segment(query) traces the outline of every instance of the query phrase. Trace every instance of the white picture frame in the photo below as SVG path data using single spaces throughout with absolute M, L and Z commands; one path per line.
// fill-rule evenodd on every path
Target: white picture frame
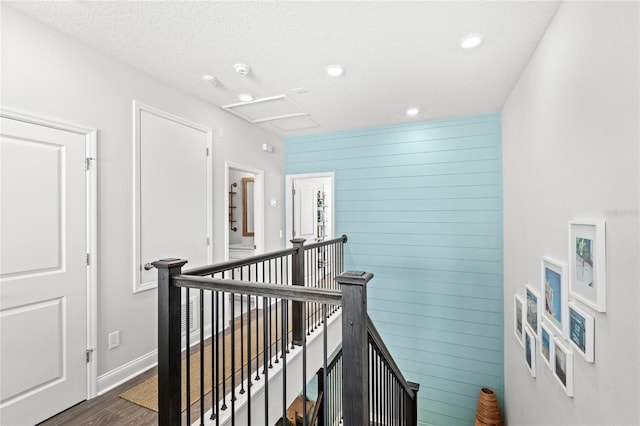
M 606 312 L 606 236 L 604 220 L 575 220 L 569 222 L 569 283 L 571 296 L 598 312 Z
M 525 309 L 525 304 L 524 300 L 520 294 L 514 294 L 514 333 L 520 345 L 524 347 L 524 342 L 523 338 L 525 319 L 524 311 Z
M 554 376 L 558 383 L 561 385 L 567 396 L 573 397 L 573 352 L 565 345 L 563 341 L 556 336 L 554 340 L 554 363 L 553 367 Z
M 524 343 L 524 360 L 530 373 L 532 377 L 536 378 L 536 345 L 537 339 L 533 332 L 529 326 L 525 324 L 523 337 Z
M 541 263 L 541 275 L 542 313 L 543 320 L 547 321 L 555 330 L 556 334 L 564 338 L 568 336 L 568 295 L 569 291 L 567 281 L 567 269 L 566 264 L 543 255 Z
M 526 284 L 525 287 L 525 316 L 526 322 L 531 328 L 531 329 L 537 338 L 539 332 L 540 316 L 540 310 L 541 302 L 539 294 L 537 290 L 536 291 L 532 285 Z
M 549 369 L 553 372 L 553 362 L 555 354 L 554 351 L 555 347 L 554 342 L 555 334 L 552 328 L 544 322 L 540 324 L 540 354 L 542 359 Z
M 595 318 L 581 308 L 577 302 L 569 302 L 569 340 L 573 348 L 588 362 L 593 363 L 595 350 L 594 345 L 595 323 Z

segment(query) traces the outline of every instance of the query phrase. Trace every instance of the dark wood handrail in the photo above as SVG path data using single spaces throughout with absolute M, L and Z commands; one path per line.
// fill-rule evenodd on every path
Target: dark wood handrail
M 338 362 L 342 356 L 342 348 L 340 348 L 331 361 L 327 366 L 327 371 L 332 371 L 332 370 Z
M 172 282 L 174 286 L 206 290 L 219 291 L 256 296 L 271 297 L 304 302 L 325 303 L 339 306 L 342 302 L 342 292 L 338 290 L 310 287 L 295 286 L 254 282 L 226 279 L 204 277 L 192 275 L 178 275 L 173 278 Z
M 348 239 L 347 235 L 344 234 L 340 237 L 339 237 L 329 240 L 323 241 L 307 244 L 304 247 L 305 250 L 308 250 L 321 247 L 330 245 L 336 243 L 343 242 L 341 243 L 345 243 L 349 240 Z
M 368 314 L 367 315 L 367 324 L 368 334 L 370 338 L 381 353 L 383 357 L 390 367 L 394 376 L 396 377 L 407 393 L 413 400 L 415 398 L 414 389 L 404 377 L 385 344 L 383 340 Z
M 183 271 L 183 275 L 205 276 L 220 272 L 223 272 L 235 268 L 254 264 L 287 256 L 298 252 L 298 248 L 289 248 L 253 256 L 242 259 L 217 263 L 216 264 L 193 268 L 189 270 Z

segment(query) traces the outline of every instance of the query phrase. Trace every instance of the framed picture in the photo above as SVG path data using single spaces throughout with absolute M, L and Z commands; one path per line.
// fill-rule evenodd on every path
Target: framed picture
M 536 377 L 536 337 L 528 326 L 525 325 L 523 337 L 524 337 L 524 358 L 532 377 Z
M 574 302 L 569 302 L 569 339 L 572 345 L 576 350 L 588 362 L 594 362 L 594 318 L 583 310 Z
M 523 339 L 523 329 L 524 307 L 524 302 L 522 296 L 515 294 L 514 297 L 514 332 L 517 339 L 521 346 L 524 346 Z
M 569 221 L 569 246 L 570 250 L 569 265 L 569 273 L 570 291 L 573 297 L 599 312 L 606 312 L 606 262 L 605 221 Z
M 554 375 L 563 388 L 567 396 L 573 397 L 573 353 L 565 346 L 561 340 L 556 337 L 554 340 Z
M 534 290 L 532 286 L 526 284 L 525 288 L 526 304 L 526 321 L 535 335 L 538 336 L 539 310 L 539 297 L 538 293 Z
M 547 365 L 551 371 L 553 371 L 554 349 L 554 333 L 552 329 L 545 323 L 540 323 L 540 353 L 542 358 Z
M 543 302 L 542 313 L 543 319 L 547 320 L 552 327 L 555 328 L 556 334 L 566 338 L 568 333 L 568 293 L 566 265 L 551 259 L 547 257 L 543 257 L 541 270 Z

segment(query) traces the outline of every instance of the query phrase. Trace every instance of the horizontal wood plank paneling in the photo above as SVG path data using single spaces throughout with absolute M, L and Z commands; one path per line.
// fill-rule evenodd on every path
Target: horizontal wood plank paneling
M 286 140 L 286 174 L 335 172 L 335 235 L 348 234 L 345 259 L 347 269 L 371 271 L 375 276 L 369 284 L 368 311 L 405 376 L 421 385 L 419 395 L 419 420 L 421 424 L 448 425 L 467 425 L 473 422 L 479 389 L 485 386 L 492 387 L 503 401 L 503 332 L 502 195 L 499 114 L 486 115 L 290 138 Z

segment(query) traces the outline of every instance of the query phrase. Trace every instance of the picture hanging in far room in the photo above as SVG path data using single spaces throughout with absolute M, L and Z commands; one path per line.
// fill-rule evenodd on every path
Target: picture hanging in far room
M 536 336 L 532 332 L 529 326 L 524 326 L 524 356 L 525 362 L 529 370 L 532 377 L 536 377 Z
M 557 337 L 554 341 L 554 373 L 556 378 L 563 388 L 567 396 L 573 397 L 573 355 L 570 349 L 569 350 Z
M 542 312 L 543 316 L 555 330 L 558 335 L 563 337 L 567 337 L 568 331 L 568 295 L 566 265 L 544 256 L 542 260 L 541 274 L 543 301 L 543 305 Z
M 525 285 L 526 301 L 526 321 L 535 335 L 538 336 L 539 310 L 539 297 L 537 292 L 529 285 Z
M 569 338 L 573 346 L 583 357 L 588 362 L 594 362 L 594 318 L 585 311 L 580 308 L 578 304 L 574 302 L 569 302 Z
M 546 323 L 542 322 L 540 326 L 540 353 L 544 361 L 547 365 L 552 372 L 553 370 L 554 348 L 554 334 L 550 327 Z
M 524 302 L 521 296 L 515 293 L 514 298 L 514 332 L 517 339 L 521 346 L 524 346 L 523 339 L 523 328 L 524 306 Z
M 573 297 L 599 312 L 606 312 L 606 262 L 605 221 L 570 221 L 569 226 L 569 240 L 570 256 L 569 261 L 570 291 Z

